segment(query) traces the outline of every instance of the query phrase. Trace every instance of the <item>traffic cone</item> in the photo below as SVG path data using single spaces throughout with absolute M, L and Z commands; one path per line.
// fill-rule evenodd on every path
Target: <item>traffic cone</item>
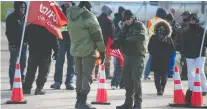
M 203 103 L 202 90 L 201 89 L 201 85 L 200 72 L 198 67 L 196 70 L 194 85 L 191 99 L 191 103 L 190 107 L 195 108 L 207 108 L 207 105 L 206 107 Z
M 105 86 L 107 86 L 106 83 L 105 69 L 104 65 L 101 65 L 100 75 L 99 80 L 97 93 L 96 98 L 96 102 L 91 102 L 91 104 L 99 104 L 106 105 L 110 105 L 110 103 L 106 101 L 108 101 L 107 87 Z
M 174 69 L 174 73 L 175 71 L 174 76 L 174 98 L 173 99 L 174 103 L 170 103 L 169 106 L 174 107 L 186 107 L 187 105 L 185 99 L 185 97 L 181 81 L 180 77 L 179 68 L 176 66 Z
M 17 63 L 16 66 L 15 74 L 14 79 L 12 92 L 11 96 L 11 100 L 7 101 L 6 104 L 26 104 L 27 102 L 28 101 L 24 100 L 23 95 L 22 84 L 21 77 L 20 68 L 20 64 Z

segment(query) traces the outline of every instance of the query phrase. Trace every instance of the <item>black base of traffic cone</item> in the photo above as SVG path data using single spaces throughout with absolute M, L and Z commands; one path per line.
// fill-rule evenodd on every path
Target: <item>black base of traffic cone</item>
M 172 107 L 188 107 L 190 105 L 186 103 L 187 104 L 179 104 L 169 103 L 169 106 Z
M 207 109 L 207 105 L 203 104 L 202 106 L 195 106 L 189 105 L 189 108 L 203 108 Z
M 91 102 L 91 104 L 95 104 L 106 105 L 110 105 L 112 103 L 108 102 Z
M 5 103 L 7 104 L 26 104 L 28 102 L 25 100 L 23 100 L 19 102 L 15 102 L 10 100 Z

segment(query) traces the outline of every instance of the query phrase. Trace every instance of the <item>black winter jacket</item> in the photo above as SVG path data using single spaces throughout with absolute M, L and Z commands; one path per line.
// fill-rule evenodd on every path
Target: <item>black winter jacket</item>
M 198 25 L 194 26 L 191 26 L 190 24 L 190 28 L 185 32 L 184 32 L 183 36 L 184 34 L 183 38 L 184 37 L 183 43 L 182 46 L 183 44 L 182 52 L 186 58 L 195 58 L 199 57 L 201 45 L 203 37 L 204 29 Z M 206 56 L 206 55 L 205 52 L 206 54 L 207 40 L 207 34 L 205 34 L 204 45 L 203 47 L 201 56 Z
M 46 29 L 45 27 L 32 24 L 31 24 L 26 27 L 25 37 L 25 41 L 28 42 L 29 48 L 29 53 L 30 55 L 43 56 L 47 56 L 51 55 L 52 51 L 52 48 L 55 53 L 58 53 L 59 49 L 59 46 L 57 37 L 55 36 Z
M 6 19 L 6 34 L 9 44 L 9 45 L 13 45 L 20 46 L 21 41 L 22 37 L 23 28 L 24 24 L 24 21 L 25 17 L 23 16 L 21 17 L 18 13 L 14 12 L 9 15 L 8 16 Z

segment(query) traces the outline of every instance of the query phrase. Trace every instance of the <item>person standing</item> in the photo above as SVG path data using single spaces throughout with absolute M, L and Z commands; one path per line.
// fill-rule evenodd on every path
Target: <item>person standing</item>
M 183 48 L 182 47 L 181 51 L 184 55 L 186 58 L 187 63 L 188 79 L 188 90 L 192 90 L 194 85 L 195 75 L 195 69 L 197 68 L 201 69 L 200 70 L 201 85 L 202 89 L 203 95 L 206 95 L 207 93 L 207 83 L 206 76 L 204 70 L 205 63 L 206 59 L 206 55 L 207 39 L 207 34 L 205 33 L 204 32 L 204 27 L 203 29 L 200 25 L 199 27 L 199 19 L 197 15 L 197 14 L 194 13 L 190 15 L 190 22 L 189 29 L 183 33 L 183 35 L 184 39 L 182 44 Z M 201 52 L 201 57 L 200 54 L 201 46 L 203 38 L 203 34 L 205 34 L 204 38 L 205 37 L 202 51 Z
M 48 31 L 45 27 L 33 24 L 29 24 L 26 28 L 25 35 L 25 41 L 28 42 L 29 48 L 29 54 L 27 71 L 25 79 L 25 83 L 23 85 L 23 93 L 26 94 L 31 94 L 32 85 L 35 79 L 35 77 L 37 69 L 38 67 L 38 76 L 36 80 L 36 84 L 35 95 L 43 95 L 46 93 L 43 91 L 42 90 L 47 80 L 48 75 L 50 70 L 51 61 L 52 49 L 54 53 L 52 57 L 54 60 L 58 57 L 57 56 L 59 50 L 58 39 L 52 33 Z M 47 42 L 49 43 L 44 43 Z
M 190 11 L 186 11 L 184 12 L 183 12 L 181 16 L 183 17 L 183 22 L 181 24 L 181 28 L 179 33 L 175 39 L 175 42 L 176 50 L 180 52 L 181 53 L 181 57 L 180 62 L 182 68 L 181 77 L 182 80 L 186 80 L 188 79 L 187 76 L 187 68 L 186 59 L 182 53 L 181 51 L 182 47 L 183 43 L 182 45 L 184 39 L 182 38 L 184 38 L 183 33 L 189 29 L 189 25 L 190 17 L 191 12 Z
M 167 81 L 168 73 L 170 70 L 170 58 L 175 50 L 174 47 L 171 35 L 172 33 L 172 29 L 169 23 L 163 20 L 158 22 L 157 22 L 154 28 L 155 35 L 153 35 L 149 42 L 148 46 L 148 50 L 151 56 L 151 71 L 153 71 L 154 72 L 155 84 L 157 91 L 157 95 L 163 95 L 164 91 Z
M 124 88 L 124 86 L 122 74 L 122 68 L 120 64 L 120 59 L 115 57 L 114 58 L 114 73 L 113 77 L 111 81 L 111 87 L 113 90 L 117 89 L 118 85 L 121 89 Z M 115 26 L 114 37 L 114 38 L 119 34 L 120 30 L 122 27 L 121 23 L 123 20 L 123 16 L 122 16 L 125 10 L 121 5 L 118 10 L 118 13 L 115 13 L 114 17 L 115 15 L 115 17 L 113 21 Z
M 158 8 L 156 12 L 156 16 L 152 19 L 151 18 L 148 22 L 148 36 L 150 41 L 151 37 L 154 33 L 154 25 L 161 20 L 165 20 L 167 16 L 168 13 L 167 12 L 164 8 Z M 150 72 L 151 58 L 150 54 L 149 57 L 145 67 L 144 75 L 144 79 L 146 80 L 151 79 L 149 76 Z
M 181 28 L 181 26 L 177 23 L 175 22 L 174 17 L 172 13 L 169 13 L 166 18 L 166 20 L 170 25 L 172 29 L 172 32 L 171 37 L 173 41 L 174 44 L 175 40 L 175 39 L 177 35 L 178 35 Z M 170 70 L 168 74 L 168 78 L 173 78 L 174 72 L 174 68 L 176 61 L 176 51 L 174 51 L 170 59 Z
M 26 3 L 21 1 L 15 1 L 14 4 L 14 12 L 11 13 L 6 19 L 6 35 L 8 40 L 9 46 L 10 57 L 9 64 L 9 76 L 10 86 L 11 90 L 13 86 L 14 72 L 15 74 L 16 63 L 17 59 L 19 56 L 20 45 L 22 37 L 23 27 L 25 19 L 26 9 Z M 20 62 L 21 77 L 23 84 L 24 82 L 24 72 L 26 67 L 27 53 L 27 44 L 24 39 L 21 53 Z
M 107 46 L 108 42 L 108 38 L 111 38 L 112 39 L 114 31 L 115 31 L 115 27 L 113 22 L 110 16 L 112 12 L 112 10 L 108 5 L 104 5 L 102 8 L 102 12 L 100 16 L 98 18 L 99 23 L 101 27 L 102 32 L 105 46 Z M 105 66 L 106 78 L 109 79 L 110 79 L 110 68 L 111 60 L 111 56 L 107 55 L 106 54 L 105 63 L 104 61 Z
M 92 73 L 95 66 L 96 56 L 95 54 L 96 50 L 100 53 L 101 64 L 105 63 L 104 62 L 105 54 L 105 47 L 102 34 L 101 28 L 98 21 L 96 17 L 91 11 L 92 6 L 91 6 L 90 2 L 86 1 L 81 1 L 78 6 L 73 6 L 68 8 L 66 14 L 67 12 L 68 24 L 68 28 L 70 36 L 71 42 L 71 47 L 70 51 L 72 56 L 74 56 L 75 63 L 77 75 L 76 84 L 77 102 L 76 100 L 75 108 L 82 109 L 97 109 L 93 107 L 90 104 L 86 103 L 88 94 L 89 94 L 93 80 L 93 73 Z
M 113 49 L 120 48 L 121 51 L 124 55 L 123 75 L 123 77 L 126 93 L 126 98 L 124 104 L 120 106 L 117 106 L 116 109 L 131 109 L 133 105 L 133 109 L 141 109 L 142 101 L 142 91 L 141 80 L 144 64 L 144 59 L 146 51 L 145 45 L 146 29 L 146 28 L 142 22 L 135 20 L 135 17 L 130 10 L 126 10 L 124 13 L 124 24 L 125 24 L 118 36 L 115 38 L 113 43 L 111 47 Z M 134 107 L 133 104 L 133 99 L 135 99 L 134 102 Z
M 66 76 L 65 85 L 67 90 L 74 90 L 74 88 L 72 84 L 73 82 L 73 77 L 75 73 L 74 72 L 74 65 L 73 58 L 70 53 L 70 48 L 71 44 L 70 37 L 68 31 L 67 25 L 64 25 L 62 28 L 62 32 L 63 40 L 59 40 L 60 49 L 59 52 L 56 62 L 55 66 L 55 70 L 54 79 L 55 83 L 50 86 L 51 88 L 56 89 L 60 89 L 60 87 L 62 83 L 63 71 L 63 67 L 65 60 L 65 54 L 67 58 L 67 72 Z M 64 14 L 66 17 L 66 12 L 67 8 L 71 7 L 72 6 L 72 2 L 70 1 L 64 1 L 64 3 L 61 7 Z

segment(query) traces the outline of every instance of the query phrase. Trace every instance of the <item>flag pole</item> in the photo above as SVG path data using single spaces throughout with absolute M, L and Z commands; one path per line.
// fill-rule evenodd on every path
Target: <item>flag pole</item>
M 23 29 L 21 41 L 19 53 L 17 61 L 17 65 L 18 64 L 20 63 L 21 53 L 24 39 L 25 34 L 24 36 L 25 32 L 25 30 L 27 22 L 28 14 L 30 5 L 30 1 L 28 1 L 26 13 L 25 18 Z
M 201 45 L 199 57 L 201 57 L 203 48 L 204 40 L 205 40 L 205 36 L 207 28 L 207 19 L 205 25 L 204 30 L 203 37 Z

